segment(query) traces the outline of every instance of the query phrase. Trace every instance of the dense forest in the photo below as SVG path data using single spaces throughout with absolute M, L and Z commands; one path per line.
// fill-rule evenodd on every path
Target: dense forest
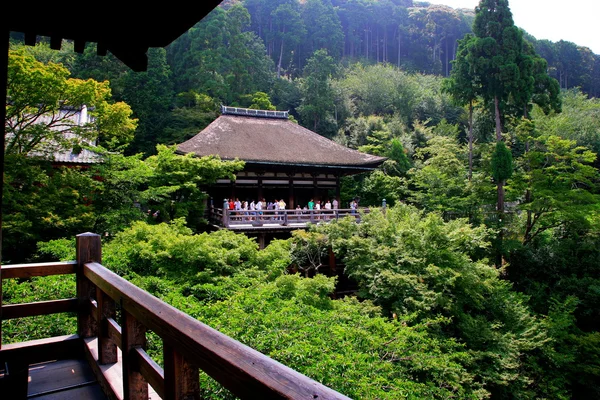
M 35 47 L 23 45 L 17 32 L 12 35 L 8 72 L 2 260 L 8 263 L 74 259 L 74 235 L 88 231 L 103 234 L 103 264 L 137 285 L 213 327 L 354 399 L 534 399 L 587 399 L 600 397 L 600 102 L 600 56 L 571 42 L 538 40 L 514 25 L 507 0 L 482 0 L 476 10 L 460 10 L 413 0 L 228 0 L 165 49 L 150 49 L 148 71 L 133 73 L 111 55 L 98 57 L 93 44 L 77 55 L 68 41 L 56 52 L 41 40 Z M 389 204 L 386 212 L 373 210 L 358 224 L 348 220 L 312 226 L 258 250 L 255 240 L 229 231 L 207 232 L 202 207 L 204 187 L 243 168 L 243 162 L 177 155 L 173 146 L 196 134 L 218 116 L 221 104 L 263 109 L 289 110 L 292 120 L 348 147 L 389 158 L 378 170 L 342 180 L 342 205 L 358 195 L 363 206 Z M 71 297 L 73 279 L 59 276 L 18 281 L 7 280 L 2 291 L 6 303 Z M 14 341 L 74 332 L 74 316 L 57 315 L 3 322 L 4 339 Z M 78 151 L 92 147 L 105 161 L 88 168 L 56 168 L 47 160 L 48 145 Z M 358 285 L 355 296 L 335 297 L 336 279 L 315 273 L 331 248 L 344 267 L 344 274 Z M 76 126 L 59 116 L 58 109 L 75 109 L 85 104 L 95 119 L 87 126 Z M 205 375 L 200 377 L 204 398 L 233 398 Z M 149 351 L 161 363 L 160 350 L 150 337 Z M 145 210 L 160 210 L 160 219 Z

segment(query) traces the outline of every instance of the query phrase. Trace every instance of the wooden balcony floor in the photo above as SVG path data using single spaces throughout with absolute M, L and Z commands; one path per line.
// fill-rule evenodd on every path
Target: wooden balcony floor
M 95 377 L 91 368 L 85 360 L 62 360 L 30 365 L 29 372 L 28 398 L 42 400 L 68 400 L 72 399 L 103 400 L 107 399 Z

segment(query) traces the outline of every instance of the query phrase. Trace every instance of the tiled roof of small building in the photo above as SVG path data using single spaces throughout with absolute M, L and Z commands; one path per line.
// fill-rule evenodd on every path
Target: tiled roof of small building
M 248 162 L 300 165 L 354 167 L 373 169 L 380 165 L 386 158 L 363 153 L 339 144 L 293 122 L 288 119 L 277 116 L 269 118 L 264 115 L 256 116 L 246 116 L 238 108 L 236 113 L 230 113 L 224 108 L 225 112 L 202 131 L 192 138 L 178 145 L 178 151 L 184 154 L 193 153 L 197 156 L 217 155 L 226 160 L 239 159 Z
M 82 149 L 79 153 L 75 153 L 72 151 L 54 152 L 50 159 L 56 163 L 75 164 L 92 164 L 101 163 L 103 160 L 99 154 L 92 151 L 86 149 Z

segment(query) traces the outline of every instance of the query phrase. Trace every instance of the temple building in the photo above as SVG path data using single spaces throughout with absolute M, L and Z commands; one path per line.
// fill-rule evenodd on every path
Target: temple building
M 295 209 L 298 205 L 303 209 L 311 199 L 324 203 L 328 200 L 336 199 L 340 202 L 340 177 L 374 170 L 386 160 L 386 158 L 363 153 L 346 147 L 303 127 L 289 119 L 287 111 L 268 111 L 222 106 L 222 114 L 202 131 L 190 139 L 178 145 L 178 152 L 182 154 L 193 153 L 197 156 L 219 155 L 222 160 L 238 159 L 245 162 L 245 168 L 236 174 L 237 180 L 221 179 L 213 187 L 206 189 L 213 200 L 215 206 L 222 207 L 224 199 L 239 198 L 241 202 L 263 199 L 270 201 L 285 199 L 287 209 Z

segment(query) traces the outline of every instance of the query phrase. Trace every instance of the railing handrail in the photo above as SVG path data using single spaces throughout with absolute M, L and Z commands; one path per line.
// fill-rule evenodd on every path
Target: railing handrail
M 356 209 L 296 209 L 292 208 L 288 209 L 272 209 L 250 210 L 241 209 L 236 210 L 232 210 L 225 208 L 212 207 L 210 211 L 210 217 L 214 224 L 227 228 L 238 228 L 242 225 L 261 225 L 266 224 L 286 226 L 293 224 L 297 228 L 303 224 L 325 222 L 347 217 L 352 217 L 360 222 L 361 214 L 370 212 L 372 208 L 368 207 L 364 207 Z

